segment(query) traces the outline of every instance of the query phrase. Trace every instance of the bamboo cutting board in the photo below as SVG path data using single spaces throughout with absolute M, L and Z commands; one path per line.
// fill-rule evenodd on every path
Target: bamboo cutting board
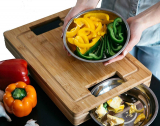
M 102 63 L 89 63 L 83 62 L 72 57 L 67 55 L 63 48 L 63 41 L 61 37 L 62 31 L 62 26 L 45 32 L 41 34 L 36 35 L 33 31 L 34 28 L 49 22 L 52 20 L 59 18 L 63 21 L 65 16 L 69 11 L 69 9 L 63 11 L 22 26 L 6 32 L 4 34 L 6 46 L 10 51 L 16 58 L 21 58 L 25 59 L 28 63 L 30 72 L 32 76 L 46 93 L 51 99 L 59 108 L 73 125 L 78 125 L 84 122 L 89 119 L 89 111 L 107 100 L 125 92 L 134 87 L 142 83 L 143 83 L 149 86 L 151 79 L 151 72 L 139 62 L 139 61 L 129 54 L 122 60 L 121 60 L 104 67 Z M 100 96 L 96 97 L 93 96 L 88 89 L 89 88 L 106 79 L 113 76 L 113 75 L 117 75 L 121 78 L 125 80 L 125 83 Z

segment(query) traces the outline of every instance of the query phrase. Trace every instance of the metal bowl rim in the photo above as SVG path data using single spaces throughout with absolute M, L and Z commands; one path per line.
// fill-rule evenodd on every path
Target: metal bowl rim
M 106 80 L 105 80 L 101 82 L 91 90 L 91 94 L 93 94 L 93 93 L 96 89 L 97 87 L 102 86 L 100 85 L 107 81 L 113 80 L 117 80 L 121 78 L 111 78 Z
M 153 115 L 150 121 L 148 122 L 146 122 L 148 123 L 144 125 L 147 126 L 151 124 L 155 119 L 158 113 L 159 108 L 158 104 L 158 100 L 156 96 L 152 90 L 144 84 L 140 84 L 147 89 L 151 94 L 152 95 L 155 102 L 155 110 Z M 106 81 L 113 80 L 117 80 L 122 78 L 110 78 L 112 79 L 108 79 L 102 82 L 101 82 L 91 90 L 92 95 L 93 93 L 97 87 L 98 87 L 104 83 Z M 98 120 L 97 122 L 97 118 L 96 120 L 92 113 L 92 111 L 91 113 L 92 109 L 89 113 L 93 120 L 98 124 L 102 126 L 103 126 Z M 139 90 L 137 87 L 133 87 L 135 88 Z
M 140 84 L 147 89 L 151 94 L 152 95 L 155 102 L 155 110 L 154 114 L 151 119 L 146 125 L 147 126 L 149 126 L 155 119 L 158 113 L 159 107 L 158 100 L 156 96 L 152 90 L 144 84 Z M 136 88 L 136 87 L 135 86 L 135 88 Z
M 91 9 L 83 11 L 74 16 L 68 23 L 65 28 L 63 35 L 63 42 L 65 47 L 70 54 L 74 57 L 82 61 L 95 63 L 98 62 L 104 62 L 109 60 L 112 59 L 117 56 L 124 50 L 128 43 L 130 38 L 130 31 L 129 26 L 125 19 L 119 14 L 116 12 L 109 9 L 99 8 L 94 8 L 96 9 Z M 94 10 L 101 11 L 108 11 L 113 13 L 122 18 L 122 19 L 125 24 L 127 31 L 127 38 L 125 43 L 121 50 L 114 55 L 108 58 L 107 58 L 100 60 L 88 60 L 81 58 L 73 53 L 69 48 L 66 41 L 66 33 L 68 28 L 72 22 L 74 18 L 76 18 L 82 15 L 83 14 L 84 14 L 90 11 L 96 11 Z

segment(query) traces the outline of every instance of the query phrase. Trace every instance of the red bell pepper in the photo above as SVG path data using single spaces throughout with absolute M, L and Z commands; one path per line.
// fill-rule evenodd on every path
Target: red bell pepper
M 28 76 L 27 63 L 25 60 L 21 59 L 10 59 L 12 60 L 8 60 L 0 61 L 0 88 L 1 90 L 5 90 L 5 89 L 9 84 L 19 82 L 17 81 L 22 81 L 26 83 L 26 84 L 30 84 L 30 80 Z

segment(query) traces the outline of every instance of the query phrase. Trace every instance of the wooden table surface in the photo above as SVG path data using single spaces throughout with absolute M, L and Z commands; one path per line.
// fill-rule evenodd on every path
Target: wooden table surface
M 12 120 L 12 122 L 7 122 L 5 118 L 0 118 L 0 126 L 24 126 L 29 119 L 33 119 L 38 121 L 36 122 L 41 126 L 72 126 L 72 125 L 62 113 L 57 107 L 50 99 L 45 93 L 34 80 L 30 77 L 31 81 L 31 83 L 35 88 L 37 92 L 38 101 L 37 105 L 33 110 L 30 115 L 27 116 L 22 118 L 15 117 L 14 115 L 9 114 Z M 153 75 L 151 83 L 151 87 L 150 87 L 157 97 L 157 98 L 160 102 L 160 90 L 159 92 L 160 86 L 160 81 L 156 78 Z M 152 124 L 149 126 L 159 126 L 160 113 L 160 109 L 156 118 Z M 86 122 L 80 125 L 81 126 L 88 126 L 90 125 L 99 126 L 91 119 Z

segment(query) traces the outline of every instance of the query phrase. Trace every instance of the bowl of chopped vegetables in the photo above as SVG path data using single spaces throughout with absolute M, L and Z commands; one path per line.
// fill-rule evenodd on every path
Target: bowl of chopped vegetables
M 130 30 L 128 25 L 126 21 L 122 16 L 115 12 L 111 10 L 100 8 L 95 8 L 97 9 L 92 9 L 84 11 L 78 14 L 71 19 L 67 25 L 64 31 L 63 39 L 64 45 L 70 54 L 76 58 L 83 61 L 88 62 L 104 62 L 109 60 L 119 55 L 124 49 L 127 45 L 130 38 Z

